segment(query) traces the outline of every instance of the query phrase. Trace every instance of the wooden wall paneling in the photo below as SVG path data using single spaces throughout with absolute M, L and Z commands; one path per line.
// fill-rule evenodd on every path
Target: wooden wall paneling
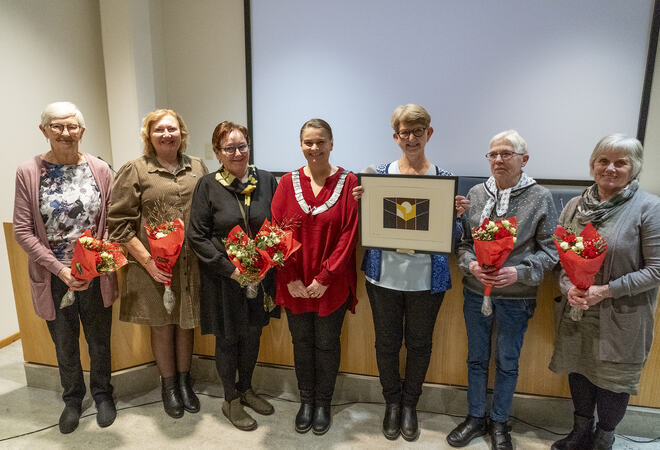
M 32 363 L 57 366 L 57 360 L 54 347 L 45 321 L 36 315 L 33 308 L 27 265 L 27 255 L 13 237 L 13 224 L 4 222 L 3 227 L 5 235 L 15 300 L 23 351 L 24 361 Z M 149 331 L 148 327 L 120 321 L 119 316 L 120 301 L 118 299 L 113 306 L 113 318 L 111 339 L 112 371 L 123 369 L 154 361 L 150 346 Z M 89 371 L 89 356 L 82 326 L 79 340 L 82 369 Z M 119 273 L 119 283 L 123 282 L 122 269 Z

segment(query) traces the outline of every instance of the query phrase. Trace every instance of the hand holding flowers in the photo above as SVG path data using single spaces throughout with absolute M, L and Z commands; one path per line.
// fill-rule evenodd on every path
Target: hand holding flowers
M 572 320 L 577 321 L 581 319 L 583 310 L 609 296 L 609 286 L 593 286 L 594 278 L 600 269 L 604 260 L 607 248 L 606 242 L 589 222 L 578 236 L 570 227 L 557 226 L 553 238 L 556 247 L 560 258 L 560 262 L 570 280 L 575 287 L 570 289 L 568 293 L 568 299 L 571 306 L 570 316 Z
M 64 296 L 60 304 L 60 309 L 71 305 L 75 302 L 74 290 L 79 290 L 86 289 L 90 282 L 78 282 L 75 280 L 90 280 L 98 276 L 114 272 L 127 263 L 126 257 L 122 254 L 120 244 L 110 242 L 95 238 L 92 235 L 91 230 L 86 230 L 76 241 L 70 269 L 69 271 L 63 269 L 58 275 L 70 288 Z
M 478 228 L 472 230 L 472 236 L 474 240 L 474 248 L 477 261 L 470 264 L 470 270 L 480 282 L 484 283 L 484 299 L 482 305 L 482 314 L 489 317 L 492 313 L 492 302 L 490 296 L 493 287 L 503 287 L 514 283 L 517 279 L 517 270 L 512 267 L 502 267 L 506 259 L 512 250 L 516 241 L 517 227 L 517 221 L 515 217 L 494 221 L 486 218 Z

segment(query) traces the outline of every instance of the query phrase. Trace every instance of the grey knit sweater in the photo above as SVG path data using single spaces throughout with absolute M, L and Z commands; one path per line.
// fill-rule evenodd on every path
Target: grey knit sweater
M 535 184 L 527 188 L 511 194 L 507 213 L 501 217 L 496 215 L 496 208 L 494 208 L 489 219 L 494 220 L 515 216 L 518 224 L 517 240 L 514 247 L 503 267 L 516 267 L 518 278 L 517 282 L 502 289 L 494 288 L 491 295 L 494 298 L 536 298 L 537 288 L 543 280 L 544 272 L 553 269 L 558 262 L 558 256 L 552 238 L 558 219 L 557 213 L 550 192 L 542 186 Z M 484 287 L 471 273 L 468 268 L 470 262 L 476 260 L 471 233 L 471 229 L 480 226 L 480 217 L 488 196 L 483 183 L 473 187 L 468 193 L 467 197 L 470 201 L 470 208 L 464 215 L 464 235 L 458 249 L 459 266 L 464 274 L 463 286 L 476 293 L 483 294 Z

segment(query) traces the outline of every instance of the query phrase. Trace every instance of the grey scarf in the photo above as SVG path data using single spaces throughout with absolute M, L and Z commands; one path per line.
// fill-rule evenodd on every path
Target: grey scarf
M 633 179 L 617 194 L 609 200 L 605 201 L 601 201 L 598 194 L 598 186 L 594 184 L 586 189 L 582 194 L 578 202 L 576 219 L 580 225 L 585 225 L 590 222 L 596 227 L 605 221 L 616 212 L 626 202 L 633 197 L 639 187 L 639 183 L 637 179 Z

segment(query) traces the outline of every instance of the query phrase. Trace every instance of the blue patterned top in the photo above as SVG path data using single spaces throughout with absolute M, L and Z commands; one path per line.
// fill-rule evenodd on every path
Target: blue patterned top
M 94 236 L 96 232 L 96 224 L 101 204 L 100 192 L 87 161 L 74 165 L 66 165 L 50 163 L 42 159 L 39 194 L 40 210 L 45 227 L 50 247 L 57 259 L 65 265 L 70 264 L 75 246 L 76 239 L 86 230 L 91 230 Z
M 451 289 L 451 281 L 449 269 L 448 256 L 444 254 L 435 253 L 431 255 L 431 293 L 434 294 Z M 367 278 L 378 281 L 380 280 L 382 264 L 382 250 L 378 249 L 366 249 L 361 268 Z M 454 242 L 458 242 L 462 235 L 462 225 L 460 219 L 457 219 L 453 237 Z M 377 174 L 387 174 L 390 163 L 386 164 L 381 164 L 377 166 Z M 453 176 L 453 174 L 436 166 L 436 175 L 441 176 Z

